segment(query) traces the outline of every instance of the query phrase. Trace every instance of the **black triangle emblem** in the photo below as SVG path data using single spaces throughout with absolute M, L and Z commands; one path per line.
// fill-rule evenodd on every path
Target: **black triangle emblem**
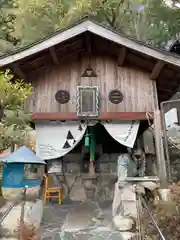
M 82 75 L 82 77 L 97 77 L 97 75 L 93 69 L 91 68 L 87 68 Z
M 67 137 L 68 141 L 70 139 L 74 139 L 74 138 L 71 132 L 69 130 L 68 132 Z
M 66 149 L 71 147 L 67 141 L 66 141 L 63 147 L 63 149 Z

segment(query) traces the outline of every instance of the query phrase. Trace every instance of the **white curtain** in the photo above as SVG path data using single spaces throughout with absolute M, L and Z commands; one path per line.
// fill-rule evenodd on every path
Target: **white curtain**
M 42 121 L 40 122 L 36 121 L 35 123 L 36 137 L 36 154 L 40 157 L 45 160 L 48 160 L 61 157 L 63 156 L 72 150 L 80 141 L 82 139 L 86 129 L 86 125 L 82 124 L 78 122 L 72 121 L 60 122 L 62 121 Z
M 118 142 L 121 144 L 131 148 L 133 148 L 137 135 L 140 123 L 138 120 L 133 120 L 131 121 L 118 121 L 110 123 L 105 123 L 103 124 L 108 133 Z

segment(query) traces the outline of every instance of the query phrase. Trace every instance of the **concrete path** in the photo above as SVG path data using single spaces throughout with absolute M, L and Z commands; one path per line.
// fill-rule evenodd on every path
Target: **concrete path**
M 111 218 L 112 212 L 112 202 L 105 202 L 100 204 L 90 201 L 82 203 L 78 202 L 67 202 L 61 205 L 53 204 L 54 203 L 45 205 L 44 216 L 42 226 L 42 235 L 41 240 L 117 240 L 123 240 L 122 235 L 117 231 L 113 229 Z

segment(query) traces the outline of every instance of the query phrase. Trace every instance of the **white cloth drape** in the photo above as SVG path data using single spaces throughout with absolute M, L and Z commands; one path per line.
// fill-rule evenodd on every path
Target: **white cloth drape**
M 82 124 L 78 122 L 72 121 L 61 122 L 61 121 L 35 121 L 36 139 L 36 155 L 43 159 L 48 160 L 58 158 L 63 156 L 71 151 L 81 140 L 86 130 L 87 124 Z M 117 121 L 110 123 L 105 123 L 103 124 L 108 133 L 119 143 L 128 147 L 133 148 L 136 138 L 139 127 L 140 121 Z
M 137 135 L 140 123 L 138 120 L 133 120 L 131 121 L 118 121 L 110 123 L 105 123 L 103 124 L 108 133 L 118 142 L 121 144 L 131 148 L 133 148 Z
M 39 122 L 35 122 L 36 137 L 36 154 L 40 157 L 45 160 L 48 160 L 61 157 L 63 156 L 72 150 L 80 141 L 82 139 L 86 129 L 86 125 L 81 124 L 78 122 L 68 121 L 64 122 L 58 121 L 53 122 L 49 121 L 43 121 Z

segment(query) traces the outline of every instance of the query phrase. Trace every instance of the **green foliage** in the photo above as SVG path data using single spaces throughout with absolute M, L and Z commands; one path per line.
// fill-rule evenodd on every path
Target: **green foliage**
M 14 80 L 12 75 L 7 72 L 0 72 L 0 153 L 6 149 L 14 144 L 21 144 L 26 137 L 27 131 L 31 128 L 27 124 L 30 120 L 31 116 L 27 113 L 25 113 L 24 106 L 27 99 L 32 93 L 32 86 L 26 83 L 21 80 Z
M 106 25 L 114 28 L 134 38 L 159 47 L 164 47 L 166 45 L 167 41 L 179 37 L 180 21 L 180 8 L 177 7 L 177 0 L 173 0 L 171 6 L 166 4 L 167 1 L 161 0 L 48 0 L 27 0 L 0 0 L 1 7 L 0 21 L 0 52 L 2 48 L 1 46 L 5 46 L 8 41 L 12 43 L 10 47 L 4 47 L 4 51 L 9 51 L 15 45 L 18 47 L 32 43 L 47 36 L 55 31 L 75 22 L 87 14 L 99 22 Z
M 151 210 L 155 220 L 166 239 L 176 240 L 180 240 L 180 231 L 179 227 L 180 223 L 180 218 L 179 214 L 180 208 L 180 182 L 176 182 L 178 183 L 172 183 L 169 187 L 171 191 L 171 196 L 172 200 L 170 201 L 165 201 L 161 200 L 155 205 L 149 203 L 149 209 Z M 145 239 L 149 239 L 147 236 L 151 237 L 150 239 L 159 239 L 159 235 L 157 230 L 146 211 L 145 210 L 142 216 L 141 215 L 142 221 L 142 229 L 143 229 L 145 234 L 144 234 L 147 238 Z
M 13 34 L 15 30 L 15 20 L 16 16 L 14 12 L 14 11 L 17 7 L 18 6 L 16 0 L 0 0 L 0 41 L 0 51 L 2 52 L 7 51 L 5 52 L 11 51 L 13 47 L 17 45 L 19 41 L 19 39 Z
M 16 15 L 16 31 L 15 29 L 16 35 L 18 35 L 21 39 L 21 44 L 22 46 L 26 45 L 43 38 L 54 32 L 62 26 L 61 23 L 70 9 L 73 9 L 73 6 L 75 1 L 69 0 L 71 1 L 65 0 L 67 1 L 59 0 L 54 1 L 54 0 L 45 1 L 43 0 L 30 0 L 32 1 L 21 0 L 19 3 L 19 10 Z
M 41 0 L 33 0 L 27 1 L 23 0 L 19 0 L 18 4 L 19 8 L 16 12 L 15 27 L 15 33 L 18 38 L 21 38 L 21 46 L 23 46 L 43 38 L 59 29 L 66 27 L 66 26 L 75 22 L 79 19 L 86 15 L 89 15 L 99 22 L 116 29 L 127 35 L 155 46 L 165 46 L 168 40 L 175 38 L 179 35 L 180 11 L 178 7 L 171 8 L 165 4 L 164 0 L 65 0 L 51 0 L 47 1 Z

